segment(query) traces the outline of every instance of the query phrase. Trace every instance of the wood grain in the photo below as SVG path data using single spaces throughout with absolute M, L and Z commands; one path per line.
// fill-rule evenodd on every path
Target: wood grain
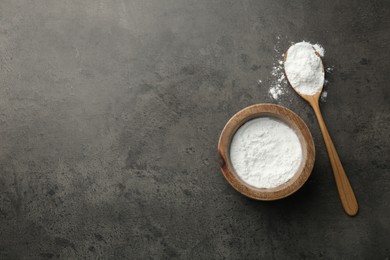
M 234 115 L 226 124 L 220 136 L 218 147 L 219 155 L 218 161 L 224 176 L 231 185 L 239 192 L 251 198 L 259 200 L 275 200 L 283 198 L 295 192 L 306 182 L 310 175 L 314 164 L 315 156 L 315 148 L 312 137 L 309 130 L 306 125 L 300 117 L 290 110 L 281 106 L 273 104 L 256 104 L 243 109 Z M 296 133 L 300 141 L 303 153 L 303 158 L 300 166 L 294 177 L 284 184 L 274 188 L 264 189 L 254 187 L 246 183 L 239 178 L 231 164 L 230 157 L 230 144 L 233 137 L 238 128 L 246 122 L 252 119 L 265 116 L 273 117 L 284 122 L 292 128 Z
M 355 216 L 358 212 L 358 204 L 354 192 L 343 167 L 340 159 L 328 131 L 322 116 L 319 106 L 319 102 L 318 102 L 321 92 L 311 96 L 299 94 L 312 106 L 315 113 L 322 133 L 329 157 L 333 171 L 340 199 L 343 207 L 346 213 L 350 216 Z

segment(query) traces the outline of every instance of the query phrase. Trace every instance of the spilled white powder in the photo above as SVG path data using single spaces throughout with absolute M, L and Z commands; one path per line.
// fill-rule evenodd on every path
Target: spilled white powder
M 288 49 L 287 56 L 284 66 L 287 77 L 291 85 L 298 93 L 306 95 L 312 95 L 318 92 L 322 89 L 324 82 L 324 73 L 321 59 L 316 53 L 322 56 L 324 55 L 324 50 L 321 46 L 317 44 L 313 45 L 307 42 L 300 42 L 293 45 Z
M 302 150 L 300 142 L 294 130 L 284 123 L 276 119 L 268 117 L 260 117 L 247 122 L 238 129 L 233 138 L 230 149 L 230 156 L 232 164 L 238 176 L 245 182 L 257 188 L 273 188 L 285 183 L 292 178 L 300 166 L 302 159 Z
M 329 73 L 331 73 L 334 69 L 334 67 L 329 67 L 325 70 Z
M 277 41 L 275 47 L 274 45 L 274 50 L 277 54 L 277 56 L 282 56 L 280 57 L 276 57 L 274 60 L 272 69 L 271 74 L 273 78 L 269 90 L 269 95 L 275 100 L 279 100 L 286 92 L 286 88 L 288 88 L 287 80 L 286 79 L 284 73 L 283 62 L 282 57 L 283 59 L 284 54 L 280 54 L 283 52 L 281 47 L 280 44 L 281 37 L 277 35 Z
M 323 91 L 321 94 L 321 100 L 322 102 L 326 102 L 326 100 L 328 93 L 327 91 Z
M 271 86 L 269 90 L 269 94 L 271 95 L 274 100 L 278 100 L 281 96 L 285 94 L 285 90 L 287 86 L 287 81 L 284 74 L 283 69 L 283 62 L 282 60 L 278 60 L 274 66 L 273 66 L 271 74 L 274 78 L 272 82 L 271 81 Z

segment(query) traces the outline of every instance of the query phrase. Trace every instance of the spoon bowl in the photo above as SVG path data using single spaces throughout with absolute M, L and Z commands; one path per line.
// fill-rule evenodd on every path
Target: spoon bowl
M 298 86 L 294 86 L 292 85 L 290 80 L 289 79 L 288 74 L 285 70 L 285 75 L 288 81 L 292 87 L 295 92 L 305 100 L 310 103 L 310 100 L 311 102 L 313 98 L 318 101 L 321 95 L 323 88 L 323 84 L 316 93 L 312 95 L 309 95 L 303 94 L 296 90 L 296 87 Z M 314 51 L 316 55 L 320 58 L 321 62 L 322 73 L 322 77 L 325 78 L 325 71 L 324 66 L 322 62 L 321 55 L 316 51 Z M 288 54 L 288 50 L 287 50 L 283 58 L 283 65 L 286 62 Z

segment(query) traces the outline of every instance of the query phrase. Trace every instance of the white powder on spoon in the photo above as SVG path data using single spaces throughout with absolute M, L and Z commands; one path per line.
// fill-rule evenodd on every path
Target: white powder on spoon
M 238 129 L 233 138 L 230 148 L 230 156 L 233 167 L 240 178 L 248 184 L 258 188 L 273 188 L 285 183 L 293 177 L 301 164 L 302 158 L 302 148 L 298 137 L 292 128 L 286 124 L 276 119 L 268 117 L 260 117 L 247 122 Z
M 300 42 L 291 46 L 288 50 L 286 59 L 284 63 L 284 66 L 287 77 L 291 85 L 298 93 L 306 95 L 313 95 L 322 90 L 324 82 L 324 74 L 322 62 L 320 56 L 324 56 L 324 50 L 321 46 L 317 44 L 313 45 L 307 42 Z

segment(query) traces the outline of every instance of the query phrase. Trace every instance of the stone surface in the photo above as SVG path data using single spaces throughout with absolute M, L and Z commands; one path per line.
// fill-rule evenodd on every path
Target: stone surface
M 300 1 L 199 1 L 121 0 L 51 1 L 3 0 L 0 7 L 0 259 L 322 259 L 389 259 L 390 255 L 390 141 L 389 62 L 390 24 L 390 1 Z M 267 92 L 272 81 L 272 66 L 281 54 L 274 49 L 286 50 L 290 44 L 302 40 L 321 43 L 326 50 L 324 64 L 335 68 L 328 76 L 328 100 L 322 104 L 323 113 L 360 204 L 360 214 L 354 218 L 346 217 L 341 207 L 323 141 L 311 108 L 291 90 L 277 102 L 293 110 L 307 122 L 316 143 L 316 163 L 312 176 L 302 189 L 289 198 L 267 203 L 251 200 L 234 191 L 220 173 L 216 158 L 218 137 L 225 123 L 238 110 L 254 103 L 275 102 Z

